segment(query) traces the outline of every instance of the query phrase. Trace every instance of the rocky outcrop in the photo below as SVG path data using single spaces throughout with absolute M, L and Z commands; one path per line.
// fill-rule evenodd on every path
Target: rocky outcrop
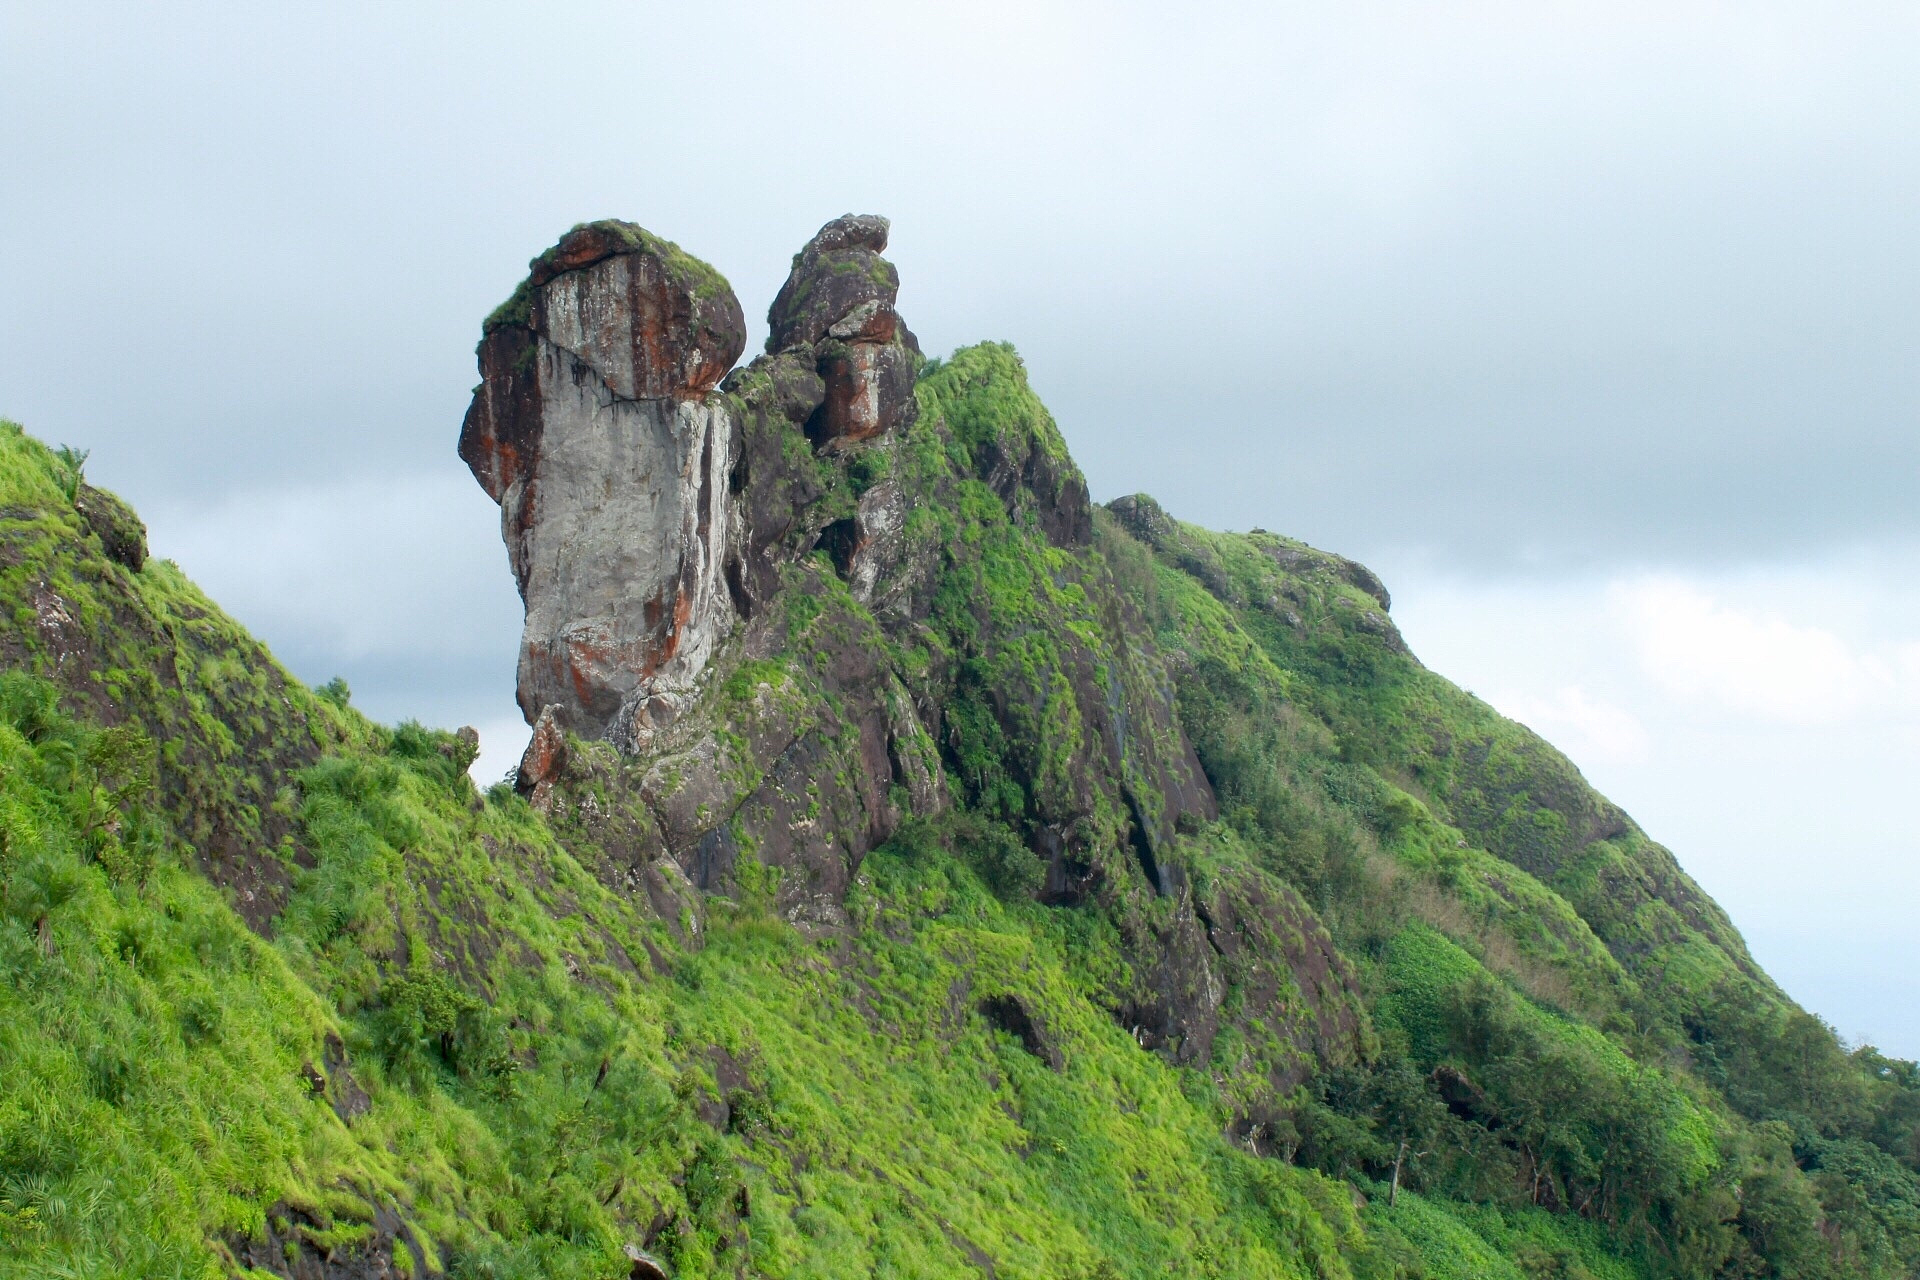
M 726 481 L 736 443 L 733 420 L 711 391 L 744 349 L 744 318 L 731 289 L 714 269 L 629 223 L 599 222 L 576 228 L 537 260 L 514 298 L 489 320 L 479 351 L 482 378 L 462 429 L 460 455 L 502 509 L 502 530 L 527 612 L 517 681 L 519 702 L 530 723 L 548 706 L 564 728 L 590 735 L 632 736 L 680 702 L 731 625 L 733 613 L 722 571 L 732 525 Z
M 426 1274 L 426 1255 L 410 1226 L 390 1207 L 369 1203 L 364 1210 L 368 1223 L 347 1223 L 348 1231 L 324 1213 L 283 1202 L 270 1207 L 257 1237 L 235 1236 L 227 1242 L 227 1253 L 237 1267 L 290 1280 L 399 1280 Z M 340 1236 L 360 1237 L 347 1244 L 332 1243 Z
M 516 788 L 543 812 L 549 807 L 553 784 L 560 776 L 566 764 L 566 742 L 556 714 L 558 708 L 550 704 L 542 709 L 515 775 Z
M 636 763 L 619 789 L 638 804 L 622 835 L 621 877 L 651 884 L 663 853 L 700 889 L 728 890 L 743 837 L 763 864 L 788 868 L 782 906 L 831 924 L 853 867 L 910 812 L 932 812 L 947 804 L 943 773 L 918 708 L 883 665 L 878 635 L 835 645 L 812 684 L 762 686 L 759 714 L 713 694 L 713 658 L 730 641 L 736 656 L 770 654 L 787 642 L 786 621 L 765 611 L 789 570 L 818 546 L 835 554 L 863 602 L 897 579 L 906 506 L 897 481 L 876 474 L 837 521 L 824 452 L 843 474 L 859 460 L 883 470 L 889 434 L 913 422 L 916 347 L 894 308 L 898 276 L 884 258 L 885 219 L 848 216 L 827 224 L 803 249 L 769 317 L 773 351 L 719 383 L 742 349 L 740 311 L 730 287 L 710 268 L 632 224 L 603 222 L 577 228 L 532 263 L 528 278 L 486 325 L 479 351 L 482 379 L 462 431 L 460 454 L 502 509 L 502 530 L 527 611 L 517 690 L 524 714 L 538 725 L 517 777 L 521 791 L 558 822 L 607 827 L 608 815 L 573 813 L 555 796 L 569 775 L 602 768 L 567 749 L 567 734 L 607 740 Z
M 1085 554 L 1094 526 L 1085 482 L 1011 348 L 989 344 L 957 355 L 918 392 L 919 354 L 898 313 L 885 219 L 849 216 L 830 221 L 802 250 L 770 311 L 768 352 L 715 382 L 738 348 L 737 308 L 725 283 L 672 247 L 624 223 L 581 227 L 536 261 L 526 284 L 489 324 L 461 453 L 503 509 L 503 529 L 527 608 L 519 698 L 537 727 L 518 772 L 519 787 L 564 835 L 605 852 L 601 873 L 674 920 L 698 921 L 686 895 L 766 893 L 783 918 L 814 931 L 845 927 L 847 896 L 863 858 L 911 816 L 937 814 L 958 799 L 1003 821 L 1040 861 L 1043 902 L 1100 905 L 1118 921 L 1135 979 L 1112 1010 L 1143 1044 L 1191 1066 L 1206 1063 L 1221 1028 L 1251 1019 L 1287 1048 L 1251 1066 L 1264 1097 L 1285 1094 L 1313 1058 L 1346 1056 L 1355 1024 L 1344 1008 L 1323 1026 L 1306 1011 L 1338 1003 L 1282 976 L 1326 966 L 1310 912 L 1282 887 L 1236 886 L 1196 895 L 1182 841 L 1217 815 L 1212 789 L 1179 723 L 1169 665 L 1122 607 L 1102 562 Z M 1235 938 L 1299 941 L 1279 975 L 1234 960 Z M 1116 517 L 1163 542 L 1179 529 L 1145 497 L 1114 504 Z M 996 1004 L 997 1021 L 1033 1049 L 1045 1032 Z M 972 505 L 971 524 L 924 516 Z M 568 734 L 612 743 L 576 749 Z
M 75 509 L 89 530 L 98 537 L 108 558 L 137 573 L 142 569 L 148 554 L 146 528 L 132 508 L 112 493 L 81 482 L 75 496 Z
M 899 284 L 897 270 L 881 256 L 888 242 L 888 220 L 870 215 L 847 215 L 826 224 L 795 258 L 789 275 L 769 313 L 769 355 L 800 347 L 812 351 L 813 367 L 822 380 L 822 396 L 806 422 L 808 436 L 819 443 L 866 440 L 911 422 L 914 410 L 913 383 L 917 344 L 894 310 Z
M 633 224 L 608 221 L 579 226 L 531 264 L 528 279 L 487 322 L 478 355 L 482 377 L 463 427 L 459 454 L 502 509 L 502 531 L 527 612 L 517 681 L 519 702 L 530 723 L 549 706 L 559 727 L 640 752 L 687 707 L 714 649 L 771 589 L 778 563 L 808 548 L 785 542 L 818 486 L 793 466 L 793 434 L 833 451 L 871 440 L 913 421 L 916 345 L 894 308 L 898 275 L 884 257 L 886 219 L 851 215 L 829 222 L 799 254 L 770 314 L 770 351 L 737 396 L 712 394 L 744 347 L 744 320 L 732 289 L 715 270 Z M 857 512 L 858 540 L 870 542 L 900 525 L 899 494 L 880 492 Z M 801 528 L 808 546 L 821 531 Z
M 857 862 L 909 813 L 933 813 L 949 804 L 946 749 L 985 730 L 956 722 L 950 700 L 961 693 L 1022 740 L 1071 701 L 1080 726 L 1068 742 L 1022 745 L 1020 769 L 1042 772 L 1023 820 L 1032 846 L 1047 864 L 1050 900 L 1073 901 L 1107 882 L 1105 846 L 1141 866 L 1154 894 L 1170 893 L 1158 865 L 1184 816 L 1211 819 L 1214 799 L 1166 695 L 1166 677 L 1144 636 L 1131 638 L 1102 579 L 1075 562 L 1052 570 L 1052 587 L 1108 602 L 1098 628 L 1113 639 L 1092 646 L 1064 617 L 1046 616 L 1058 676 L 1031 679 L 1031 635 L 1008 635 L 974 592 L 982 648 L 967 670 L 899 667 L 887 654 L 920 645 L 952 552 L 908 529 L 914 506 L 957 502 L 962 475 L 935 468 L 904 488 L 901 435 L 917 421 L 917 345 L 895 309 L 899 275 L 884 257 L 888 222 L 850 214 L 827 223 L 800 252 L 770 311 L 768 353 L 718 381 L 740 348 L 739 306 L 718 273 L 630 223 L 579 226 L 532 263 L 528 279 L 487 323 L 479 354 L 483 378 L 462 431 L 461 454 L 502 509 L 502 528 L 526 607 L 518 698 L 536 732 L 519 771 L 520 790 L 551 815 L 570 766 L 565 735 L 605 738 L 636 762 L 631 787 L 648 812 L 632 825 L 630 868 L 665 852 L 700 889 L 725 890 L 744 843 L 762 863 L 787 868 L 784 906 L 830 924 Z M 1087 545 L 1093 523 L 1084 481 L 1010 347 L 983 347 L 934 394 L 934 439 L 1005 507 L 1008 520 L 1068 552 Z M 770 679 L 747 704 L 716 697 L 710 681 L 723 644 L 739 660 L 804 661 L 805 679 Z M 822 550 L 846 596 L 805 569 Z M 1006 664 L 1018 678 L 978 683 L 986 670 Z
M 1157 501 L 1147 494 L 1142 493 L 1115 498 L 1107 504 L 1108 511 L 1134 536 L 1149 545 L 1158 548 L 1168 546 L 1178 533 L 1178 526 Z

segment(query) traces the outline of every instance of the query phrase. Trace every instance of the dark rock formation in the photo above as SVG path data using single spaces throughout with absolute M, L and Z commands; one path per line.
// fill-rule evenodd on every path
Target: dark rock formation
M 1373 597 L 1379 604 L 1383 612 L 1391 609 L 1391 598 L 1383 582 L 1366 566 L 1344 557 L 1334 556 L 1335 561 L 1344 580 Z
M 1142 541 L 1152 546 L 1165 546 L 1178 530 L 1176 524 L 1155 499 L 1149 495 L 1142 493 L 1115 498 L 1106 507 L 1127 530 Z
M 846 215 L 827 224 L 794 259 L 792 268 L 769 313 L 769 354 L 797 347 L 813 349 L 814 366 L 824 382 L 823 396 L 807 422 L 808 435 L 818 442 L 865 440 L 909 423 L 914 407 L 912 389 L 917 350 L 894 309 L 899 283 L 896 269 L 880 255 L 888 245 L 888 220 L 872 215 Z
M 1013 1037 L 1025 1051 L 1044 1062 L 1051 1070 L 1060 1071 L 1066 1066 L 1063 1056 L 1051 1037 L 1046 1035 L 1023 1000 L 1015 994 L 1000 994 L 983 999 L 978 1006 L 980 1014 L 991 1026 Z
M 137 573 L 141 570 L 148 555 L 145 526 L 131 507 L 112 493 L 81 483 L 75 499 L 75 508 L 90 531 L 100 538 L 104 550 L 109 558 Z
M 898 277 L 881 256 L 887 223 L 868 217 L 836 219 L 806 246 L 770 318 L 780 348 L 714 387 L 741 349 L 739 309 L 726 282 L 704 265 L 631 224 L 605 222 L 578 228 L 533 262 L 528 280 L 488 322 L 479 353 L 483 378 L 461 436 L 461 455 L 502 507 L 503 532 L 527 609 L 518 699 L 536 731 L 518 775 L 519 790 L 560 822 L 553 792 L 566 776 L 602 776 L 602 765 L 566 750 L 566 734 L 603 738 L 637 762 L 628 784 L 647 814 L 618 824 L 624 876 L 673 896 L 655 862 L 667 852 L 700 889 L 729 885 L 744 830 L 762 862 L 802 871 L 784 882 L 785 905 L 802 916 L 833 920 L 853 866 L 902 819 L 896 796 L 921 813 L 946 805 L 944 778 L 920 711 L 865 638 L 836 647 L 819 693 L 782 682 L 723 726 L 706 682 L 722 646 L 761 655 L 782 644 L 782 618 L 762 616 L 788 569 L 822 541 L 826 482 L 814 452 L 872 449 L 913 419 L 915 347 L 892 307 Z M 898 559 L 906 508 L 897 482 L 869 483 L 831 537 L 861 600 L 872 600 Z
M 542 709 L 515 775 L 515 787 L 539 808 L 545 809 L 553 784 L 566 764 L 566 742 L 557 717 L 557 707 L 550 705 Z
M 241 1237 L 229 1239 L 228 1248 L 235 1263 L 252 1271 L 297 1280 L 401 1280 L 426 1274 L 425 1254 L 410 1228 L 394 1210 L 384 1205 L 368 1205 L 365 1237 L 350 1245 L 329 1246 L 321 1243 L 333 1235 L 338 1225 L 310 1210 L 282 1202 L 267 1211 L 264 1231 L 259 1238 Z M 395 1260 L 404 1255 L 407 1260 L 404 1266 Z
M 777 295 L 769 312 L 768 354 L 794 346 L 816 344 L 859 312 L 852 329 L 871 330 L 864 340 L 887 341 L 895 335 L 893 308 L 899 285 L 897 271 L 881 255 L 887 247 L 890 223 L 880 216 L 848 214 L 826 224 L 794 258 L 789 276 Z M 850 339 L 851 330 L 834 335 Z

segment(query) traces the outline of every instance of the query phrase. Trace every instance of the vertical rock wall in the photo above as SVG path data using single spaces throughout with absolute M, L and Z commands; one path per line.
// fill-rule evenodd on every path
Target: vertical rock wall
M 680 714 L 714 651 L 776 573 L 771 546 L 793 522 L 793 504 L 735 493 L 745 434 L 742 415 L 785 419 L 824 450 L 870 439 L 913 421 L 914 339 L 893 308 L 899 277 L 883 256 L 889 226 L 884 218 L 848 215 L 827 224 L 800 252 L 769 316 L 771 358 L 786 379 L 761 399 L 714 394 L 744 349 L 744 321 L 736 296 L 718 272 L 635 225 L 609 221 L 578 226 L 532 263 L 528 279 L 487 323 L 478 354 L 482 377 L 463 427 L 459 453 L 502 510 L 502 532 L 526 609 L 517 698 L 530 724 L 547 712 L 557 727 L 639 751 Z M 898 494 L 881 494 L 860 515 L 863 544 L 899 524 Z
M 683 697 L 733 622 L 722 569 L 735 528 L 726 481 L 738 435 L 722 399 L 708 394 L 743 352 L 745 323 L 737 300 L 719 273 L 631 224 L 604 222 L 576 228 L 539 259 L 513 299 L 490 320 L 479 351 L 482 378 L 462 431 L 460 454 L 502 508 L 502 530 L 526 609 L 517 696 L 530 724 L 550 705 L 561 726 L 586 735 L 626 739 Z

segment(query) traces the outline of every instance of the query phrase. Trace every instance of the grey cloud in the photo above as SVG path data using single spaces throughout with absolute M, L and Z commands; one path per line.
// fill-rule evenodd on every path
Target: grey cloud
M 125 6 L 75 13 L 9 9 L 0 41 L 0 155 L 13 182 L 0 218 L 0 408 L 45 436 L 94 448 L 93 472 L 153 515 L 323 482 L 382 484 L 394 474 L 465 483 L 451 446 L 471 383 L 477 321 L 510 290 L 529 256 L 581 216 L 630 215 L 726 270 L 756 318 L 810 230 L 849 207 L 893 214 L 905 312 L 933 350 L 989 336 L 1016 340 L 1100 496 L 1150 488 L 1179 514 L 1217 525 L 1276 527 L 1357 555 L 1491 569 L 1739 559 L 1916 533 L 1920 394 L 1920 96 L 1911 89 L 1918 20 L 1902 7 L 1617 7 L 1585 14 L 1508 6 L 1228 8 L 1199 23 L 1144 9 L 985 4 L 960 21 L 921 9 L 863 15 L 856 58 L 832 14 L 785 5 L 727 18 L 610 4 L 559 7 L 532 29 L 521 9 L 483 6 Z M 492 537 L 426 503 L 410 517 L 431 536 Z M 381 627 L 403 621 L 353 601 Z
M 213 598 L 264 641 L 293 673 L 313 685 L 343 675 L 355 691 L 357 705 L 383 721 L 415 718 L 444 726 L 517 715 L 512 692 L 521 612 L 498 536 L 498 510 L 464 474 L 397 475 L 250 493 L 203 505 L 162 504 L 148 512 L 153 553 L 175 559 Z
M 989 5 L 961 21 L 912 12 L 870 16 L 858 60 L 830 15 L 784 6 L 725 20 L 611 5 L 563 7 L 529 30 L 522 11 L 484 6 L 155 10 L 129 4 L 79 19 L 13 12 L 1 55 L 0 139 L 14 191 L 1 215 L 0 408 L 43 434 L 93 446 L 99 475 L 144 505 L 323 476 L 447 471 L 480 317 L 509 290 L 527 258 L 580 216 L 630 215 L 717 262 L 757 316 L 798 244 L 822 219 L 857 205 L 893 214 L 908 315 L 936 349 L 991 336 L 1019 342 L 1099 492 L 1154 488 L 1176 511 L 1216 523 L 1275 525 L 1362 554 L 1406 546 L 1468 564 L 1768 555 L 1784 544 L 1912 532 L 1920 351 L 1920 96 L 1910 90 L 1916 20 L 1898 8 L 1624 8 L 1586 16 L 1507 7 L 1224 10 L 1200 24 L 1138 10 Z M 833 102 L 798 102 L 817 81 L 875 105 L 842 127 Z

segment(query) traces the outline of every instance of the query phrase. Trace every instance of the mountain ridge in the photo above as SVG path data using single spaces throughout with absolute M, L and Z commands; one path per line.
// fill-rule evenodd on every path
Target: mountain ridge
M 5 817 L 0 1083 L 0 1259 L 21 1273 L 371 1275 L 1632 1276 L 1909 1275 L 1920 1257 L 1920 1081 L 1911 1065 L 1842 1046 L 1759 971 L 1724 912 L 1554 748 L 1418 664 L 1393 625 L 1387 588 L 1360 564 L 1263 531 L 1222 535 L 1175 520 L 1143 494 L 1096 506 L 1013 348 L 989 342 L 930 360 L 897 315 L 885 220 L 848 215 L 797 253 L 753 362 L 731 287 L 705 264 L 632 223 L 584 223 L 533 262 L 526 283 L 486 321 L 461 455 L 493 498 L 527 610 L 519 699 L 535 732 L 513 786 L 473 790 L 473 736 L 366 722 L 341 684 L 308 691 L 167 563 L 132 555 L 131 516 L 86 493 L 79 459 L 0 431 L 0 578 L 16 608 L 0 629 L 0 817 Z

